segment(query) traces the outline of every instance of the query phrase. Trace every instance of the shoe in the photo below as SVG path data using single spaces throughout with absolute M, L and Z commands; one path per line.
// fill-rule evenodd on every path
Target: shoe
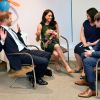
M 81 73 L 80 79 L 85 79 L 85 73 L 83 69 Z
M 66 71 L 70 74 L 71 73 L 75 73 L 75 70 Z
M 85 79 L 85 76 L 82 76 L 81 74 L 80 79 Z
M 78 70 L 75 70 L 75 73 L 80 73 L 82 71 Z
M 63 68 L 65 68 L 68 74 L 75 73 L 75 70 L 71 69 L 70 66 L 66 66 Z
M 32 84 L 34 88 L 34 77 L 32 76 L 28 76 L 28 79 Z
M 9 71 L 9 76 L 12 77 L 22 77 L 26 75 L 26 73 L 30 72 L 34 69 L 33 68 L 29 66 L 24 66 L 26 67 L 22 67 L 22 69 L 17 71 L 15 70 L 10 73 Z
M 77 68 L 76 70 L 75 68 L 75 73 L 81 73 L 82 69 L 83 68 Z
M 28 76 L 28 80 L 32 83 L 34 83 L 34 79 L 33 76 Z
M 83 78 L 82 80 L 76 81 L 75 84 L 78 85 L 84 86 L 88 86 L 88 82 L 86 82 Z
M 87 98 L 92 96 L 96 96 L 96 91 L 92 90 L 88 88 L 87 90 L 83 91 L 77 95 L 80 97 L 82 97 Z
M 40 78 L 36 80 L 37 84 L 42 85 L 48 85 L 48 82 L 44 81 L 44 80 Z
M 52 75 L 52 71 L 49 69 L 47 69 L 45 73 L 45 75 L 46 75 L 51 77 Z
M 81 73 L 81 70 L 83 69 L 75 69 L 75 73 Z

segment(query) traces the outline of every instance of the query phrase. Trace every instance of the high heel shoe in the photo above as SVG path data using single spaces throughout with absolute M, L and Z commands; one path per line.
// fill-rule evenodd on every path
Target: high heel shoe
M 65 68 L 68 74 L 69 73 L 70 74 L 71 73 L 75 73 L 75 70 L 72 69 L 68 66 L 66 67 Z
M 80 79 L 85 79 L 85 76 L 82 76 L 81 74 Z
M 69 71 L 67 70 L 68 73 L 75 73 L 75 70 L 71 70 Z

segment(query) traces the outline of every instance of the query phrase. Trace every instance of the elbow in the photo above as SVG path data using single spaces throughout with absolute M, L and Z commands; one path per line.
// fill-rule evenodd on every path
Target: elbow
M 38 37 L 41 35 L 37 32 L 36 35 Z

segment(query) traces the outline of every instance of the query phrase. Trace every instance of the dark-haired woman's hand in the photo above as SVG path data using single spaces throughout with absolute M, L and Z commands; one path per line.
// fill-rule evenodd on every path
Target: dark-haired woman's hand
M 83 44 L 84 47 L 87 47 L 91 45 L 88 43 Z
M 21 33 L 21 30 L 19 24 L 17 24 L 18 33 Z
M 37 43 L 40 39 L 40 37 L 37 36 L 36 39 Z

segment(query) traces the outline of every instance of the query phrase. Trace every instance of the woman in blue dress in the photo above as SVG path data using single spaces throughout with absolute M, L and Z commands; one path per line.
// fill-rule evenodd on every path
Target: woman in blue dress
M 99 29 L 96 28 L 94 20 L 94 16 L 99 12 L 94 8 L 91 8 L 87 10 L 87 20 L 85 20 L 81 28 L 80 36 L 80 40 L 81 42 L 75 46 L 75 47 L 74 51 L 76 60 L 78 65 L 76 71 L 77 72 L 79 72 L 82 67 L 83 67 L 82 63 L 81 54 L 86 50 L 91 49 L 88 47 L 92 46 L 90 47 L 94 47 L 98 42 L 100 38 L 100 36 Z

